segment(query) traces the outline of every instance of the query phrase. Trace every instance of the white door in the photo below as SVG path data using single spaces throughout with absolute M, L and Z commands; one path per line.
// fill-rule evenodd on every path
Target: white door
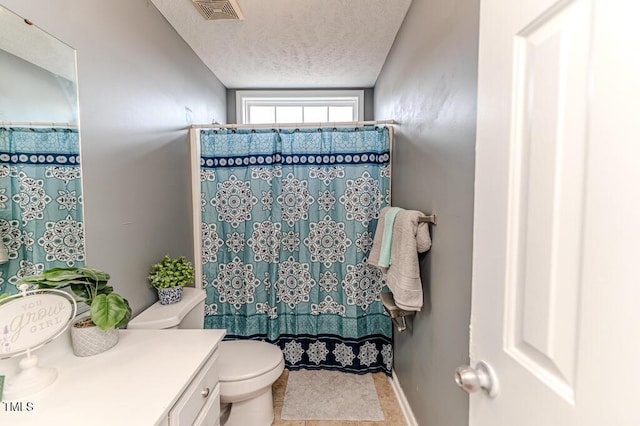
M 640 186 L 640 3 L 635 0 L 481 0 L 481 6 L 472 315 L 470 351 L 471 367 L 483 360 L 493 368 L 501 388 L 494 399 L 481 390 L 470 395 L 470 426 L 640 426 Z

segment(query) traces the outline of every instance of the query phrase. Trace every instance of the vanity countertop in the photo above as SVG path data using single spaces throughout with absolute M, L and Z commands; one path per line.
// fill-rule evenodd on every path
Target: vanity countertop
M 21 400 L 0 402 L 0 425 L 22 426 L 65 425 L 140 425 L 155 425 L 167 418 L 168 412 L 225 335 L 225 330 L 121 330 L 119 344 L 105 352 L 91 357 L 76 357 L 72 352 L 70 345 L 59 344 L 50 349 L 46 347 L 34 352 L 39 358 L 39 367 L 56 367 L 58 373 L 57 381 L 45 389 Z

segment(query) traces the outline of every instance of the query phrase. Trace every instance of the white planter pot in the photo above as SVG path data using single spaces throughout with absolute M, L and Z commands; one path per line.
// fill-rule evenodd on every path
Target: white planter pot
M 75 324 L 81 322 L 89 316 L 83 316 L 74 321 L 71 327 L 71 336 L 73 352 L 76 356 L 81 357 L 92 356 L 103 352 L 111 348 L 116 345 L 119 339 L 119 329 L 112 328 L 105 331 L 94 325 L 93 326 L 81 328 L 75 327 Z

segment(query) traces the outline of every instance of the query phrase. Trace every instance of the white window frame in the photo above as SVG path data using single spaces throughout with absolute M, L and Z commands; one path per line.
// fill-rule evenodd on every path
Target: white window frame
M 236 120 L 238 124 L 248 124 L 249 110 L 250 106 L 353 106 L 354 114 L 354 121 L 363 121 L 364 117 L 364 90 L 252 90 L 236 90 Z

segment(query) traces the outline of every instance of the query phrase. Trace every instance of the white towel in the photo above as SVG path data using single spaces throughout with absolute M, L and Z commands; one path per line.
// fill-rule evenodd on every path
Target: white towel
M 420 311 L 423 304 L 423 295 L 418 258 L 417 254 L 428 251 L 431 246 L 431 239 L 429 233 L 428 223 L 418 223 L 419 217 L 426 217 L 422 212 L 411 210 L 402 210 L 396 214 L 393 230 L 391 261 L 389 268 L 380 268 L 386 276 L 387 285 L 394 296 L 396 305 L 401 309 L 413 311 Z M 374 242 L 367 263 L 378 267 L 384 224 L 384 216 L 390 207 L 385 207 L 381 211 L 374 238 Z

